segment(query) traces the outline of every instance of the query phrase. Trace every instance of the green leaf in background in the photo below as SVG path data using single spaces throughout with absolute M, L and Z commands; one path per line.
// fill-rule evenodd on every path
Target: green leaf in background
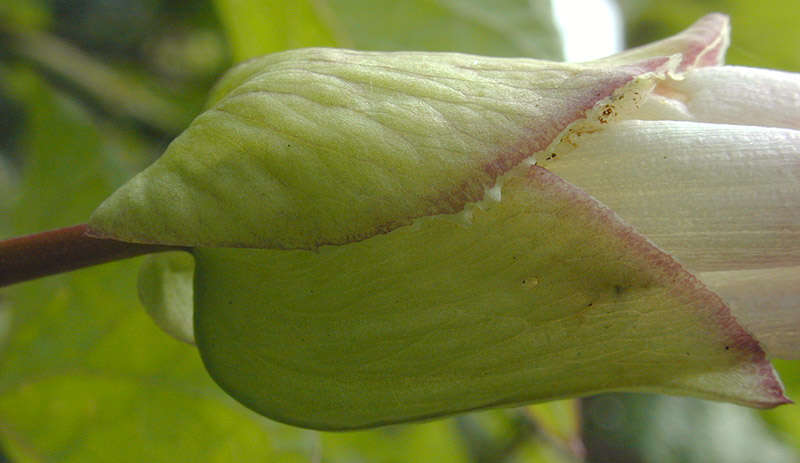
M 370 462 L 392 462 L 401 463 L 408 462 L 467 463 L 469 459 L 454 427 L 452 421 L 446 420 L 422 424 L 391 426 L 375 430 L 343 433 L 319 433 L 320 445 L 320 454 L 322 461 L 334 463 L 349 463 L 355 461 Z
M 580 407 L 577 400 L 565 400 L 546 403 L 514 409 L 503 409 L 462 415 L 454 419 L 467 448 L 471 461 L 477 463 L 487 463 L 503 461 L 515 461 L 531 463 L 572 463 L 583 461 L 584 451 L 580 438 Z M 568 443 L 559 437 L 568 435 L 577 438 L 576 442 Z
M 362 0 L 330 0 L 331 9 L 337 13 L 355 48 L 367 50 L 405 50 L 452 51 L 495 56 L 523 56 L 556 60 L 562 57 L 560 41 L 553 24 L 549 0 L 411 0 L 407 1 L 379 0 L 371 1 L 367 8 Z
M 229 41 L 235 63 L 254 57 L 283 50 L 313 46 L 335 46 L 347 42 L 347 38 L 335 36 L 335 17 L 324 5 L 325 1 L 303 0 L 213 0 Z
M 0 26 L 10 27 L 17 30 L 34 29 L 43 27 L 51 22 L 51 17 L 41 0 L 27 0 L 25 1 L 8 1 L 0 3 Z
M 562 55 L 558 35 L 553 24 L 549 0 L 412 0 L 408 1 L 376 0 L 366 3 L 362 0 L 299 1 L 289 0 L 264 1 L 260 0 L 214 0 L 229 39 L 235 62 L 261 55 L 287 49 L 315 46 L 333 46 L 371 50 L 385 50 L 453 51 L 496 56 L 523 56 L 558 60 Z
M 682 29 L 696 18 L 711 12 L 721 12 L 730 15 L 732 26 L 732 43 L 727 55 L 726 62 L 731 64 L 796 71 L 800 71 L 800 27 L 800 6 L 796 0 L 778 0 L 756 1 L 732 0 L 674 0 L 669 2 L 654 0 L 620 0 L 625 12 L 630 46 L 647 43 L 657 38 L 667 36 Z
M 760 412 L 761 414 L 778 436 L 782 437 L 795 448 L 800 448 L 800 407 L 795 406 L 791 407 L 779 407 L 778 409 Z M 786 387 L 787 393 L 795 397 L 800 397 L 800 362 L 775 359 L 773 362 L 780 373 Z
M 579 400 L 561 400 L 528 406 L 524 409 L 538 425 L 541 431 L 550 442 L 576 456 L 582 455 L 584 451 L 582 442 L 581 421 L 581 406 Z

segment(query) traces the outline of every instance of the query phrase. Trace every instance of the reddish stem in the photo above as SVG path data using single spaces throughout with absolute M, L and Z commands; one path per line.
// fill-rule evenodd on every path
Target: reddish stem
M 188 250 L 181 247 L 131 243 L 108 239 L 93 238 L 86 234 L 87 224 L 73 226 L 0 241 L 0 287 L 37 278 L 109 262 L 151 253 L 174 250 Z

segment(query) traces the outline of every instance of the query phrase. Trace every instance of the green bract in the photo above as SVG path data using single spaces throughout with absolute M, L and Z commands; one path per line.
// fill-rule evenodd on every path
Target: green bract
M 310 251 L 197 249 L 195 337 L 210 374 L 227 391 L 253 409 L 281 421 L 321 429 L 357 428 L 422 418 L 502 404 L 508 405 L 619 389 L 690 394 L 767 407 L 783 400 L 779 383 L 759 370 L 771 371 L 758 344 L 742 330 L 718 298 L 666 256 L 622 224 L 608 210 L 540 167 L 505 183 L 502 201 L 475 211 L 469 226 L 436 216 L 362 242 Z
M 193 312 L 192 308 L 194 261 L 190 255 L 182 252 L 173 252 L 165 254 L 153 255 L 149 256 L 141 268 L 138 280 L 138 291 L 140 300 L 148 312 L 160 327 L 176 338 L 189 343 L 194 343 L 193 324 Z
M 577 65 L 530 60 L 429 53 L 371 53 L 331 49 L 296 50 L 255 59 L 235 68 L 216 86 L 207 109 L 171 144 L 164 156 L 105 201 L 89 221 L 95 235 L 127 241 L 192 246 L 195 259 L 193 302 L 185 292 L 163 290 L 186 278 L 189 269 L 153 262 L 142 274 L 143 301 L 167 311 L 156 319 L 186 340 L 194 337 L 210 375 L 234 397 L 260 413 L 285 422 L 322 429 L 349 429 L 439 416 L 467 410 L 615 390 L 632 390 L 687 394 L 763 407 L 786 403 L 782 388 L 759 343 L 736 321 L 727 305 L 674 259 L 628 225 L 602 203 L 560 177 L 557 162 L 590 136 L 637 111 L 660 81 L 678 78 L 696 67 L 720 64 L 727 44 L 727 18 L 711 14 L 680 36 L 596 62 Z M 194 310 L 194 333 L 172 324 L 188 320 Z
M 90 223 L 98 234 L 128 241 L 196 246 L 229 246 L 258 248 L 313 249 L 326 244 L 342 244 L 360 240 L 409 224 L 417 217 L 460 212 L 470 202 L 479 201 L 502 173 L 547 147 L 559 133 L 616 90 L 633 81 L 638 88 L 649 84 L 641 75 L 665 69 L 666 58 L 647 59 L 635 65 L 593 67 L 531 60 L 502 59 L 452 54 L 410 53 L 370 53 L 331 49 L 303 49 L 271 55 L 248 62 L 228 73 L 213 93 L 209 109 L 170 145 L 163 157 L 116 192 L 94 214 Z

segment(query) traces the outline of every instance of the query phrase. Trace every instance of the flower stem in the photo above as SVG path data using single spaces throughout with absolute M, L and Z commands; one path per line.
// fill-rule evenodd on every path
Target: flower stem
M 62 228 L 0 241 L 0 287 L 37 278 L 109 262 L 151 253 L 174 250 L 189 250 L 182 247 L 131 243 L 108 239 L 93 238 L 86 234 L 87 224 Z

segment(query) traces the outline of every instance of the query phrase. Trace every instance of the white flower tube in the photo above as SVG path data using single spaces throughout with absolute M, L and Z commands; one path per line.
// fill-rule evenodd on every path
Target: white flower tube
M 800 137 L 800 74 L 739 67 L 713 67 L 690 70 L 683 79 L 662 82 L 631 118 L 680 119 L 684 121 L 630 120 L 609 126 L 606 130 L 582 136 L 576 149 L 567 156 L 549 162 L 548 168 L 578 185 L 617 212 L 626 221 L 693 271 L 701 271 L 700 277 L 729 303 L 737 317 L 760 341 L 771 356 L 800 358 L 800 302 Z
M 651 119 L 670 119 L 671 112 L 659 113 L 655 106 L 660 102 L 673 107 L 681 107 L 686 119 L 714 123 L 791 128 L 800 130 L 800 74 L 764 69 L 730 66 L 721 66 L 692 69 L 680 80 L 669 79 L 659 84 L 654 95 L 645 103 L 642 109 Z
M 688 268 L 698 271 L 769 267 L 800 264 L 800 207 L 800 131 L 767 127 L 742 126 L 676 121 L 648 121 L 628 120 L 612 125 L 603 131 L 581 136 L 577 150 L 547 163 L 548 169 L 580 187 L 608 206 L 639 231 L 674 256 Z

